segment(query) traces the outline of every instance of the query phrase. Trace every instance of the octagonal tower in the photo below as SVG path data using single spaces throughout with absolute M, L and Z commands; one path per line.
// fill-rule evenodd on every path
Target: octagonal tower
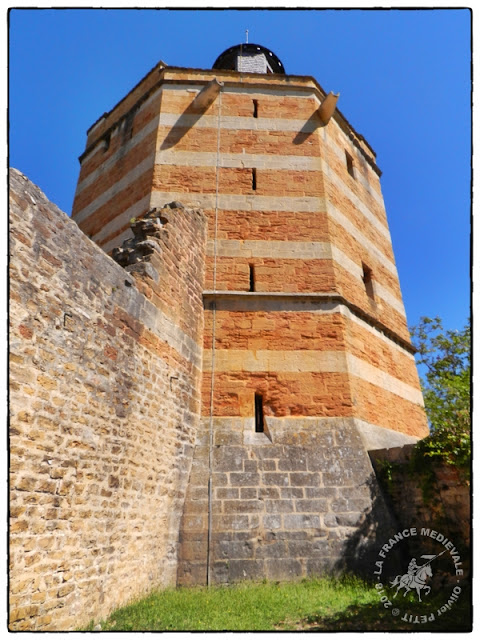
M 368 550 L 389 527 L 389 514 L 379 494 L 367 450 L 413 442 L 428 431 L 380 185 L 380 172 L 373 149 L 337 109 L 337 95 L 325 92 L 313 77 L 287 75 L 277 55 L 260 45 L 242 44 L 223 51 L 210 70 L 176 68 L 159 63 L 116 106 L 89 129 L 73 210 L 73 219 L 108 253 L 130 235 L 129 220 L 173 200 L 203 209 L 210 220 L 204 312 L 203 400 L 201 418 L 179 542 L 179 583 L 186 584 L 264 577 L 282 579 L 345 567 L 354 568 L 367 562 Z

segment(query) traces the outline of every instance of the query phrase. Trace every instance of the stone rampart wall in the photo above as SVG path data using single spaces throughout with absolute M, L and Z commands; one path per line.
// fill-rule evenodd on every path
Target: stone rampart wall
M 460 568 L 464 579 L 469 575 L 470 567 L 471 523 L 471 499 L 470 484 L 462 471 L 454 466 L 443 463 L 432 464 L 426 460 L 423 469 L 412 469 L 411 462 L 414 444 L 386 449 L 370 451 L 372 461 L 398 523 L 398 530 L 415 528 L 418 535 L 409 537 L 408 546 L 411 556 L 419 557 L 426 553 L 435 554 L 443 550 L 437 539 L 441 541 L 442 537 L 451 541 L 461 558 Z M 447 554 L 438 562 L 438 568 L 452 574 L 451 554 Z M 425 534 L 426 529 L 430 531 L 430 535 Z
M 203 267 L 206 232 L 203 214 L 187 209 L 174 209 L 165 215 L 149 264 L 125 270 L 95 245 L 20 172 L 10 171 L 10 359 L 10 630 L 72 630 L 154 587 L 175 584 L 179 525 L 198 424 L 201 358 Z

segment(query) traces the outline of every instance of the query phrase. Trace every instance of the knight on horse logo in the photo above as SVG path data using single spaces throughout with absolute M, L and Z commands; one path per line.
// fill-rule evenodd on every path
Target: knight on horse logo
M 398 587 L 393 597 L 396 597 L 400 589 L 405 589 L 404 596 L 414 589 L 417 591 L 419 602 L 422 602 L 421 595 L 422 590 L 426 590 L 425 596 L 429 595 L 431 588 L 427 583 L 428 579 L 432 577 L 432 572 L 431 563 L 445 552 L 445 550 L 437 555 L 422 555 L 421 558 L 428 561 L 419 566 L 415 558 L 412 558 L 409 564 L 408 569 L 406 574 L 396 576 L 394 580 L 390 583 L 391 587 Z

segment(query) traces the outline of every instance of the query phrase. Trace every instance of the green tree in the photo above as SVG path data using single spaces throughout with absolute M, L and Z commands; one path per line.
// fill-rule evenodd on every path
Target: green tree
M 418 444 L 422 455 L 444 460 L 449 463 L 465 468 L 469 468 L 471 452 L 470 439 L 471 411 L 470 394 L 471 372 L 471 333 L 469 324 L 461 331 L 444 329 L 439 317 L 432 319 L 423 317 L 418 325 L 411 328 L 412 341 L 417 350 L 417 364 L 422 365 L 425 372 L 421 380 L 427 416 L 430 424 L 430 435 Z

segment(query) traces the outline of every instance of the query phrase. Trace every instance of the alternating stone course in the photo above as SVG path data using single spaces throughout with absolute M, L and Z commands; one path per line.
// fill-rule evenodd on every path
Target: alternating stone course
M 386 538 L 393 527 L 366 451 L 414 441 L 428 432 L 373 150 L 337 111 L 326 126 L 317 113 L 327 94 L 312 77 L 240 73 L 227 69 L 182 69 L 159 64 L 89 130 L 72 211 L 73 219 L 85 235 L 18 172 L 11 173 L 11 461 L 11 629 L 66 629 L 101 615 L 155 586 L 270 578 L 280 580 L 342 570 L 368 570 L 375 545 Z

